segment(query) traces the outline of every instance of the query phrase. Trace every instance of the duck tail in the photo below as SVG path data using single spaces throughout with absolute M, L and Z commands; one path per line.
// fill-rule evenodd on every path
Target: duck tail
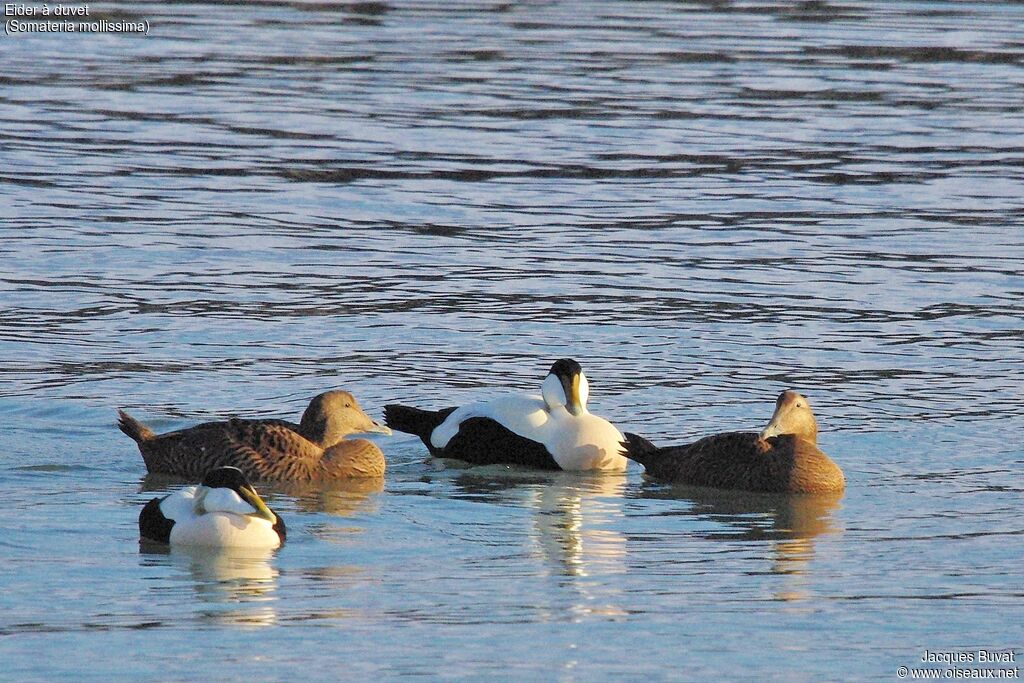
M 442 411 L 432 411 L 394 404 L 387 404 L 384 409 L 385 424 L 393 430 L 415 435 L 427 442 L 434 429 L 443 422 L 450 410 Z
M 143 424 L 122 410 L 118 410 L 119 419 L 118 426 L 121 431 L 136 442 L 140 444 L 155 437 L 155 433 Z
M 639 463 L 646 467 L 652 460 L 656 459 L 659 449 L 652 443 L 648 440 L 638 435 L 628 432 L 624 434 L 625 440 L 621 442 L 622 448 L 622 455 Z

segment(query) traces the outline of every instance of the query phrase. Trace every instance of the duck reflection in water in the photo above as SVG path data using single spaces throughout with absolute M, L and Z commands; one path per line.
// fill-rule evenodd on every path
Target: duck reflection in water
M 192 584 L 191 598 L 175 595 L 175 601 L 188 604 L 198 622 L 249 628 L 268 626 L 278 623 L 275 607 L 279 571 L 271 563 L 277 550 L 240 548 L 169 547 L 163 544 L 140 543 L 141 563 L 149 566 L 160 565 L 174 568 Z M 174 596 L 178 589 L 162 583 L 151 588 L 161 594 L 156 598 L 164 602 L 169 594 Z
M 622 473 L 547 473 L 506 471 L 503 476 L 493 476 L 488 468 L 474 468 L 456 477 L 454 483 L 467 498 L 505 504 L 511 499 L 531 511 L 532 519 L 525 550 L 528 555 L 540 560 L 551 575 L 564 577 L 560 583 L 576 592 L 579 599 L 569 609 L 578 616 L 620 616 L 626 613 L 621 605 L 622 593 L 619 577 L 626 572 L 626 538 L 616 527 L 616 521 L 625 517 L 623 493 L 628 480 Z
M 280 483 L 264 488 L 271 491 L 282 493 L 294 498 L 296 508 L 304 512 L 322 512 L 333 516 L 346 517 L 372 514 L 377 511 L 385 480 L 381 478 L 363 478 L 330 482 L 323 484 L 290 484 Z
M 615 518 L 623 518 L 622 495 L 627 480 L 621 476 L 596 476 L 592 477 L 574 477 L 573 481 L 533 488 L 529 501 L 535 512 L 533 526 L 535 551 L 552 565 L 558 566 L 565 575 L 585 577 L 594 574 L 624 572 L 625 536 L 609 526 Z
M 765 541 L 770 551 L 770 573 L 789 576 L 791 585 L 776 593 L 776 598 L 782 600 L 799 600 L 807 598 L 808 594 L 801 585 L 814 555 L 814 539 L 820 536 L 842 532 L 832 516 L 843 496 L 842 492 L 815 494 L 788 494 L 747 492 L 681 485 L 667 485 L 645 481 L 640 492 L 640 498 L 686 501 L 692 505 L 669 514 L 691 516 L 714 522 L 717 528 L 696 533 L 708 541 Z

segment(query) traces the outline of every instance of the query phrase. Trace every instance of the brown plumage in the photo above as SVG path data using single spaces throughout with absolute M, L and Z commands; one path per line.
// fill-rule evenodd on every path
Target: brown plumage
M 352 395 L 345 391 L 331 391 L 319 395 L 310 402 L 298 425 L 287 421 L 272 419 L 255 420 L 234 418 L 225 421 L 205 423 L 181 430 L 158 435 L 123 411 L 119 411 L 119 429 L 137 442 L 149 473 L 171 474 L 198 481 L 211 469 L 224 466 L 236 466 L 252 481 L 306 482 L 364 477 L 382 477 L 386 468 L 382 451 L 373 443 L 364 439 L 344 440 L 348 434 L 363 432 L 391 433 L 389 429 L 374 421 L 364 413 Z
M 817 425 L 806 398 L 794 391 L 785 391 L 778 398 L 775 411 L 768 425 L 760 434 L 753 432 L 735 432 L 712 435 L 687 445 L 659 448 L 635 434 L 625 434 L 624 455 L 643 464 L 648 475 L 665 482 L 764 492 L 811 493 L 842 491 L 845 485 L 843 472 L 816 445 Z

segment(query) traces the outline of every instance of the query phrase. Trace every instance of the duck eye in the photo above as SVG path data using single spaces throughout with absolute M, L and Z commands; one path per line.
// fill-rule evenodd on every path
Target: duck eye
M 351 406 L 351 404 L 347 402 L 346 401 L 345 406 L 346 408 L 350 408 Z

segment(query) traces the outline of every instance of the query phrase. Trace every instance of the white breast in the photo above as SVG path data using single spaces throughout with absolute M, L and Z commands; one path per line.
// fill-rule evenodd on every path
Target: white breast
M 280 545 L 280 538 L 269 521 L 261 518 L 251 517 L 224 512 L 209 512 L 192 519 L 175 523 L 171 531 L 170 540 L 171 545 L 222 547 L 275 548 Z
M 623 436 L 616 427 L 606 420 L 586 412 L 578 416 L 573 416 L 563 408 L 553 410 L 551 419 L 552 437 L 543 442 L 563 470 L 588 470 L 625 471 L 627 464 L 626 458 L 620 454 Z
M 586 411 L 576 417 L 560 406 L 549 410 L 541 396 L 527 394 L 503 396 L 491 401 L 471 404 L 456 409 L 431 433 L 431 443 L 437 448 L 444 448 L 459 430 L 461 423 L 473 417 L 491 418 L 515 434 L 543 444 L 561 468 L 567 470 L 625 470 L 627 462 L 619 453 L 624 437 L 611 423 Z

